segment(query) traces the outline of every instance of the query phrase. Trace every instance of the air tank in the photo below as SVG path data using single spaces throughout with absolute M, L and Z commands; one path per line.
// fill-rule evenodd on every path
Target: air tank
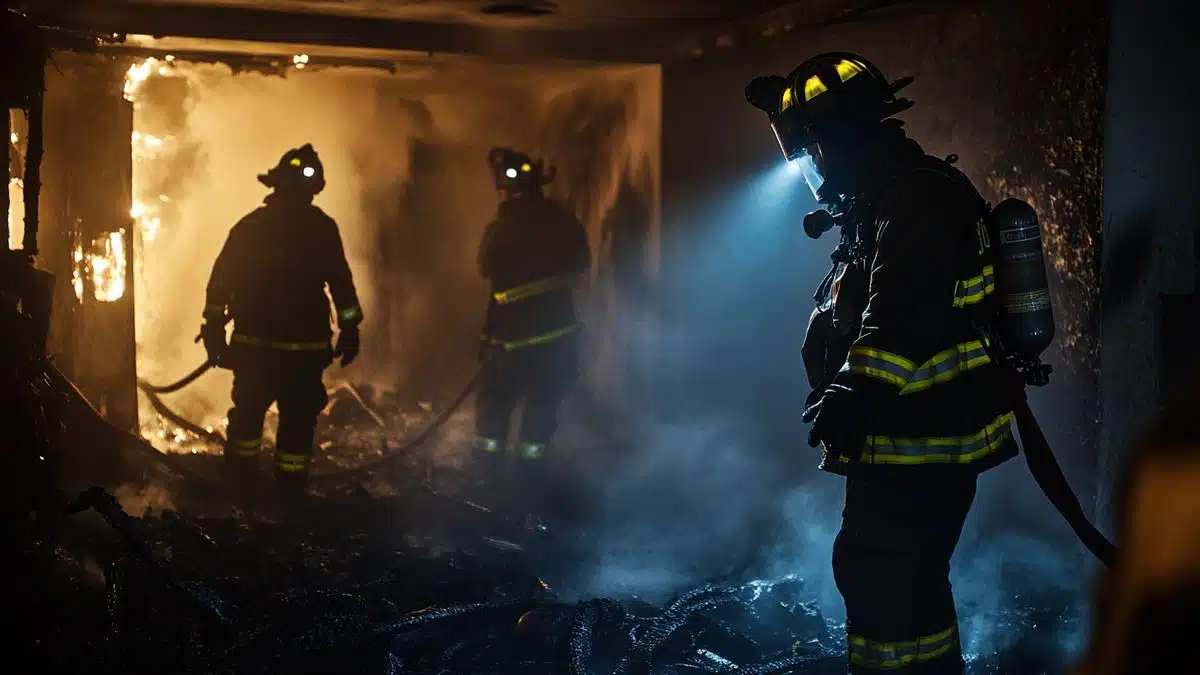
M 1055 322 L 1044 257 L 1041 226 L 1034 208 L 1023 200 L 1009 198 L 997 205 L 989 215 L 989 229 L 995 264 L 995 293 L 999 311 L 997 332 L 1005 352 L 1024 360 L 1037 361 L 1054 340 Z

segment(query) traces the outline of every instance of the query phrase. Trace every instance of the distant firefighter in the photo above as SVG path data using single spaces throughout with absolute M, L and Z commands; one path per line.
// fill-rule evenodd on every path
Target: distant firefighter
M 491 283 L 491 291 L 482 338 L 483 380 L 477 403 L 475 468 L 484 499 L 498 499 L 502 472 L 511 467 L 516 479 L 505 493 L 521 497 L 504 503 L 535 529 L 543 528 L 548 480 L 542 459 L 558 427 L 558 408 L 578 377 L 580 326 L 573 295 L 580 277 L 589 270 L 591 254 L 586 231 L 582 224 L 560 204 L 544 196 L 543 187 L 553 179 L 554 169 L 546 172 L 542 161 L 512 150 L 494 148 L 487 158 L 502 200 L 496 218 L 485 230 L 477 257 L 480 274 Z M 518 443 L 513 453 L 507 446 L 512 416 L 522 399 L 526 405 L 517 430 Z
M 342 366 L 350 365 L 359 353 L 359 326 L 363 317 L 337 223 L 311 202 L 326 187 L 322 164 L 311 143 L 285 153 L 277 165 L 257 179 L 271 190 L 260 207 L 235 224 L 211 271 L 201 334 L 210 362 L 233 370 L 234 380 L 224 456 L 232 479 L 242 485 L 252 474 L 260 448 L 265 414 L 273 402 L 278 404 L 279 419 L 275 457 L 276 480 L 283 496 L 298 496 L 306 490 L 317 420 L 328 400 L 322 377 L 324 369 L 340 356 Z M 332 322 L 326 285 L 336 307 L 337 341 L 331 347 Z M 227 343 L 225 324 L 233 321 L 232 339 Z
M 1014 388 L 998 357 L 1001 299 L 1039 321 L 1049 309 L 1049 294 L 1034 286 L 1011 302 L 997 276 L 1011 242 L 1041 246 L 1035 218 L 1003 233 L 1015 236 L 994 240 L 988 224 L 995 214 L 966 176 L 945 161 L 928 155 L 892 117 L 913 104 L 895 94 L 912 79 L 889 82 L 877 67 L 855 54 L 831 53 L 811 57 L 787 77 L 759 77 L 745 89 L 750 103 L 767 113 L 780 147 L 826 209 L 807 215 L 804 229 L 814 238 L 838 225 L 842 239 L 834 254 L 834 268 L 819 291 L 802 352 L 812 391 L 802 421 L 812 423 L 809 445 L 824 445 L 823 469 L 846 477 L 845 507 L 833 554 L 834 577 L 847 609 L 848 672 L 961 675 L 965 670 L 950 579 L 950 561 L 976 493 L 977 475 L 1018 455 L 1013 429 Z M 1032 354 L 1052 337 L 1051 333 L 1029 336 Z M 1039 247 L 1024 256 L 1042 269 Z

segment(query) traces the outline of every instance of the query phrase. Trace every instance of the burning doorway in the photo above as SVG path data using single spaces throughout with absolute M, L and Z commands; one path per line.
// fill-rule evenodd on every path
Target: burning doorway
M 316 202 L 338 222 L 366 313 L 363 357 L 347 371 L 330 370 L 331 379 L 345 378 L 411 399 L 438 399 L 473 367 L 478 327 L 463 317 L 482 316 L 486 292 L 474 269 L 475 246 L 497 205 L 484 160 L 488 148 L 499 145 L 525 148 L 569 169 L 553 195 L 568 200 L 587 224 L 599 257 L 593 313 L 600 343 L 612 346 L 616 303 L 617 284 L 606 261 L 625 248 L 646 253 L 646 269 L 656 267 L 660 85 L 658 67 L 516 68 L 465 58 L 406 57 L 410 62 L 388 62 L 390 72 L 300 52 L 272 58 L 203 57 L 181 50 L 135 61 L 126 71 L 123 94 L 133 103 L 131 230 L 132 269 L 138 376 L 156 382 L 175 380 L 205 359 L 195 340 L 209 270 L 233 223 L 260 204 L 267 190 L 254 179 L 290 148 L 312 142 L 325 162 L 328 185 Z M 219 433 L 223 430 L 230 383 L 229 373 L 216 370 L 172 397 L 169 404 L 185 417 Z M 619 192 L 628 191 L 631 179 L 647 203 L 635 242 L 614 241 L 607 222 Z M 188 436 L 142 404 L 142 433 L 162 449 L 193 447 Z

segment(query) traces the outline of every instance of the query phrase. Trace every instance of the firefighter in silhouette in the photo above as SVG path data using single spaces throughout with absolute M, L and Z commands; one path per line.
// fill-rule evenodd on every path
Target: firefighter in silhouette
M 276 402 L 279 415 L 275 456 L 276 482 L 286 496 L 305 492 L 318 417 L 328 401 L 322 379 L 323 371 L 337 357 L 345 367 L 359 354 L 359 325 L 363 318 L 337 224 L 311 201 L 326 186 L 322 164 L 311 143 L 285 153 L 277 165 L 257 179 L 271 190 L 261 206 L 235 224 L 214 264 L 209 281 L 201 336 L 210 361 L 233 371 L 234 379 L 224 454 L 228 468 L 239 483 L 257 463 L 265 413 Z M 332 323 L 326 286 L 336 307 L 337 345 L 331 347 Z M 227 343 L 225 324 L 233 321 L 233 334 Z
M 502 510 L 526 518 L 526 525 L 541 529 L 548 486 L 544 459 L 547 447 L 558 427 L 558 408 L 577 378 L 580 327 L 573 297 L 577 283 L 590 267 L 590 250 L 584 226 L 561 205 L 545 196 L 542 187 L 553 180 L 554 170 L 545 171 L 543 162 L 516 151 L 497 148 L 487 156 L 501 200 L 496 219 L 487 226 L 478 253 L 479 274 L 489 282 L 491 290 L 480 351 L 484 372 L 476 410 L 475 466 L 482 500 L 503 500 Z M 510 424 L 519 402 L 526 404 L 516 430 L 516 448 L 508 448 Z M 514 469 L 513 481 L 504 480 L 505 469 Z M 505 485 L 508 498 L 498 494 L 498 485 Z
M 1009 376 L 991 355 L 981 326 L 988 325 L 994 291 L 989 238 L 984 227 L 988 206 L 968 179 L 947 161 L 927 155 L 892 116 L 913 105 L 895 94 L 912 79 L 888 82 L 878 68 L 856 54 L 835 53 L 816 56 L 797 67 L 788 77 L 760 77 L 745 88 L 748 101 L 767 113 L 786 159 L 794 163 L 825 209 L 808 214 L 803 225 L 811 237 L 840 226 L 841 242 L 833 255 L 834 267 L 819 290 L 802 353 L 812 391 L 802 420 L 812 423 L 808 444 L 825 448 L 821 468 L 846 477 L 845 505 L 833 555 L 834 577 L 846 605 L 849 673 L 929 673 L 962 675 L 964 666 L 950 581 L 950 561 L 975 496 L 978 475 L 1014 457 L 1018 451 L 1011 426 L 1013 401 Z

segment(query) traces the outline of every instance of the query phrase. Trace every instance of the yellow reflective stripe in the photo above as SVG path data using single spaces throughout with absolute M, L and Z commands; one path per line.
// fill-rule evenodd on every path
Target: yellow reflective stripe
M 494 299 L 500 304 L 507 304 L 554 290 L 571 286 L 574 282 L 574 277 L 567 275 L 544 279 L 493 294 Z
M 346 322 L 361 321 L 363 317 L 362 309 L 357 305 L 351 307 L 343 309 L 338 312 L 338 318 L 340 322 Z
M 918 368 L 900 392 L 902 396 L 929 389 L 936 384 L 941 384 L 951 380 L 963 373 L 990 363 L 990 359 L 983 341 L 972 341 L 960 344 L 938 353 Z
M 287 342 L 271 341 L 238 334 L 235 333 L 232 337 L 232 342 L 253 346 L 288 351 L 317 351 L 328 349 L 329 345 L 328 341 L 312 342 Z
M 261 439 L 253 439 L 239 440 L 231 439 L 229 451 L 233 454 L 240 457 L 252 457 L 257 455 L 261 446 Z
M 475 442 L 475 449 L 484 452 L 497 452 L 501 450 L 503 446 L 502 441 L 492 438 L 482 437 L 478 437 Z
M 859 461 L 870 464 L 915 465 L 920 464 L 968 464 L 979 460 L 993 452 L 1012 438 L 1011 420 L 1013 416 L 1011 412 L 1006 412 L 996 418 L 981 430 L 968 436 L 953 437 L 899 438 L 883 436 L 868 436 L 865 451 Z M 850 460 L 843 455 L 839 460 L 844 463 Z
M 545 448 L 545 444 L 539 443 L 522 442 L 519 446 L 518 453 L 520 458 L 530 460 L 539 459 L 544 456 Z
M 886 351 L 868 347 L 855 345 L 850 350 L 841 371 L 875 378 L 902 388 L 910 381 L 917 367 L 913 362 L 901 356 Z
M 577 330 L 579 326 L 580 325 L 576 324 L 530 338 L 517 341 L 504 341 L 493 338 L 488 338 L 493 345 L 501 346 L 507 351 L 512 351 L 518 349 L 544 344 L 553 340 L 569 334 Z
M 994 266 L 988 265 L 983 267 L 982 273 L 978 276 L 969 279 L 956 281 L 953 304 L 956 307 L 963 307 L 979 303 L 995 291 L 995 279 Z
M 931 661 L 943 656 L 958 646 L 958 632 L 955 626 L 935 634 L 921 637 L 915 640 L 898 642 L 882 642 L 870 640 L 864 637 L 851 634 L 847 635 L 848 650 L 851 663 L 865 668 L 879 670 L 891 670 L 915 663 Z
M 309 455 L 292 453 L 277 453 L 275 459 L 277 468 L 282 471 L 293 472 L 306 470 L 310 458 Z

